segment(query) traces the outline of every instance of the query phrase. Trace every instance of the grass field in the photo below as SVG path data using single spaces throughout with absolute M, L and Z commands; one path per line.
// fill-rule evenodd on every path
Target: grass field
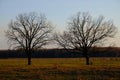
M 92 58 L 90 59 L 92 63 L 91 65 L 85 65 L 85 61 L 84 58 L 47 58 L 43 59 L 37 58 L 32 59 L 32 65 L 28 66 L 27 63 L 27 59 L 23 58 L 21 59 L 0 59 L 0 80 L 120 80 L 120 58 Z

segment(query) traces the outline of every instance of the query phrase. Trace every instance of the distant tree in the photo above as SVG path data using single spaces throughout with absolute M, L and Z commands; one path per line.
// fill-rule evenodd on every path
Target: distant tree
M 57 44 L 66 49 L 75 49 L 79 51 L 81 52 L 79 53 L 83 53 L 82 54 L 86 59 L 86 63 L 87 65 L 91 64 L 89 62 L 89 55 L 88 53 L 91 47 L 98 45 L 100 43 L 104 42 L 104 39 L 105 41 L 108 37 L 112 37 L 114 36 L 116 31 L 116 27 L 114 25 L 112 21 L 104 21 L 104 17 L 103 16 L 99 16 L 97 19 L 93 19 L 93 17 L 88 13 L 82 13 L 78 12 L 77 15 L 73 16 L 68 23 L 68 30 L 63 32 L 62 34 L 55 33 L 54 36 L 54 38 L 57 43 Z
M 49 40 L 50 34 L 52 30 L 50 23 L 47 21 L 46 17 L 42 14 L 41 13 L 39 17 L 37 14 L 37 13 L 32 12 L 28 14 L 21 14 L 17 16 L 15 21 L 11 21 L 9 25 L 9 27 L 6 33 L 7 38 L 8 37 L 10 44 L 10 46 L 11 44 L 13 48 L 17 48 L 21 49 L 20 48 L 24 50 L 27 55 L 28 59 L 28 65 L 31 65 L 31 57 L 32 51 L 43 47 L 44 45 L 48 44 Z

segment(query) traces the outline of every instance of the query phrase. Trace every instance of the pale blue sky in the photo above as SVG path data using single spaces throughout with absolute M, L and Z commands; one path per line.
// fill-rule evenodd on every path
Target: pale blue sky
M 17 15 L 21 13 L 25 13 L 34 12 L 40 13 L 41 12 L 45 14 L 48 19 L 49 20 L 55 25 L 57 29 L 62 30 L 64 29 L 67 21 L 69 17 L 70 17 L 80 11 L 81 12 L 88 12 L 94 16 L 104 15 L 107 19 L 112 19 L 117 27 L 120 28 L 120 0 L 0 0 L 0 49 L 3 49 L 8 48 L 6 42 L 7 41 L 5 37 L 4 31 L 5 31 L 10 20 L 12 19 L 14 20 Z

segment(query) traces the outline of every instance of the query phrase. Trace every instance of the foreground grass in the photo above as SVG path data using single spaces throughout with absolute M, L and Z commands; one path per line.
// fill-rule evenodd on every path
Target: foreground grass
M 40 59 L 34 58 L 36 59 L 32 59 L 32 65 L 28 66 L 27 63 L 27 59 L 0 59 L 0 80 L 120 80 L 120 58 L 91 58 L 92 65 L 85 65 L 85 61 L 84 58 L 50 58 Z

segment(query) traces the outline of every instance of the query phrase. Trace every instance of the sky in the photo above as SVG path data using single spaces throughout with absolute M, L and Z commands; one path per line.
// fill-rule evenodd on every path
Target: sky
M 0 0 L 0 49 L 8 49 L 9 47 L 9 45 L 7 43 L 7 38 L 5 36 L 5 31 L 7 30 L 10 20 L 15 20 L 15 19 L 17 15 L 22 13 L 37 12 L 38 14 L 40 13 L 44 13 L 49 21 L 51 21 L 56 28 L 56 30 L 61 30 L 61 31 L 65 30 L 66 26 L 66 24 L 69 18 L 74 15 L 78 12 L 89 12 L 91 15 L 96 16 L 103 15 L 106 19 L 110 20 L 109 19 L 113 20 L 113 21 L 115 25 L 118 29 L 118 32 L 116 36 L 112 42 L 116 43 L 116 46 L 120 46 L 120 38 L 119 34 L 120 26 L 120 0 Z

